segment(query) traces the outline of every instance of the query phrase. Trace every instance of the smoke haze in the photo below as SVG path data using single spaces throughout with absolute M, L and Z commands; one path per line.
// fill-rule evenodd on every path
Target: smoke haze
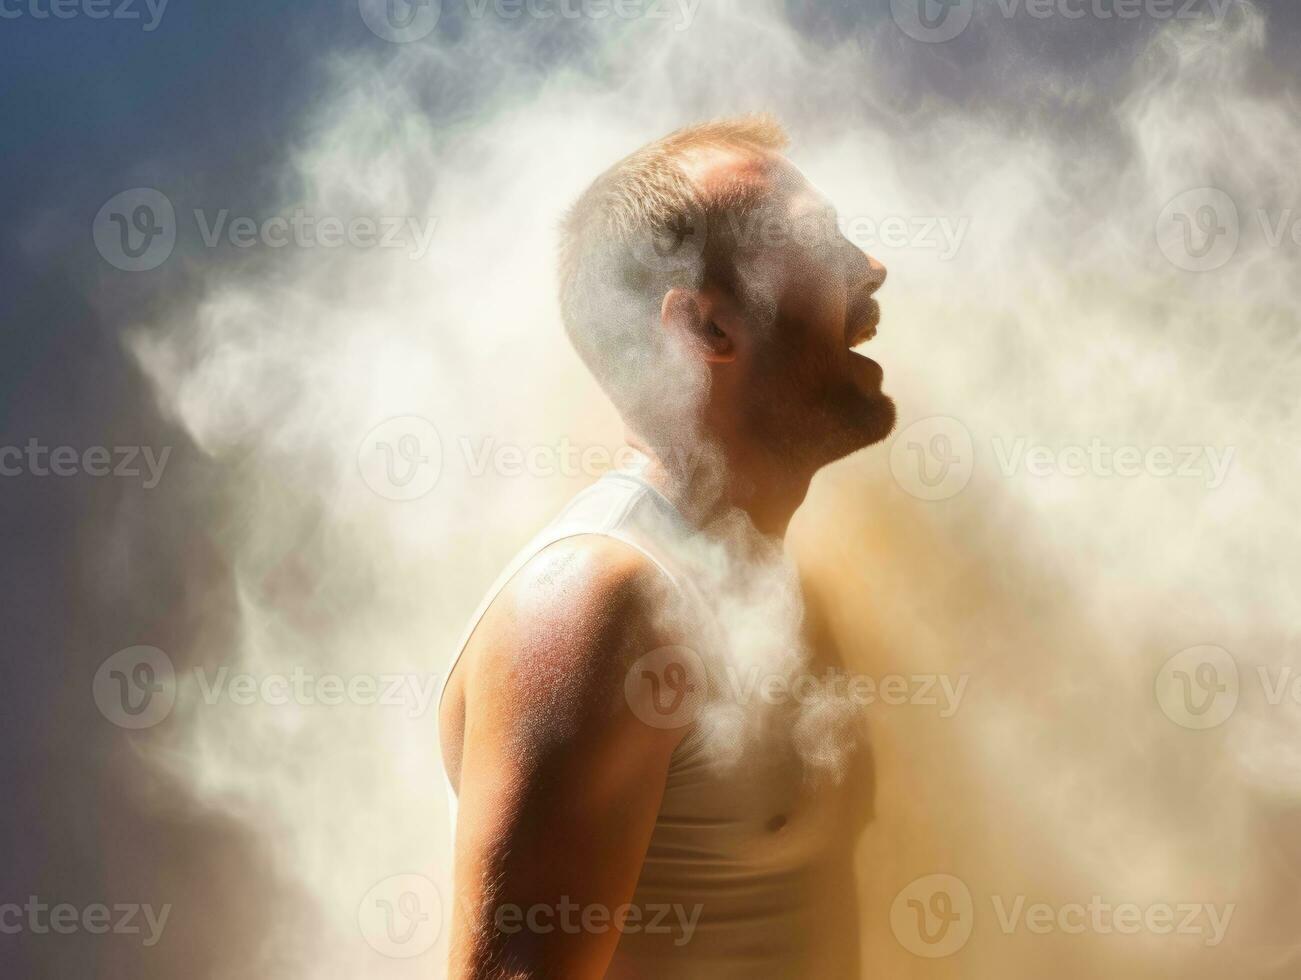
M 105 975 L 334 979 L 442 976 L 450 908 L 441 907 L 426 954 L 402 959 L 365 911 L 371 890 L 396 875 L 423 876 L 450 895 L 450 845 L 432 698 L 469 614 L 508 557 L 607 464 L 597 449 L 618 445 L 618 419 L 564 340 L 555 299 L 555 228 L 566 206 L 613 160 L 687 122 L 751 111 L 772 111 L 792 133 L 791 158 L 838 207 L 845 232 L 889 267 L 880 333 L 870 346 L 901 413 L 895 437 L 820 474 L 790 536 L 816 618 L 857 674 L 967 680 L 951 716 L 920 703 L 871 706 L 874 814 L 858 854 L 865 977 L 1285 978 L 1301 963 L 1301 707 L 1289 686 L 1298 658 L 1301 564 L 1298 428 L 1301 178 L 1295 67 L 1277 52 L 1291 25 L 1266 3 L 1235 2 L 1194 20 L 1041 20 L 981 2 L 962 37 L 931 45 L 905 35 L 888 14 L 760 0 L 707 0 L 664 18 L 516 21 L 451 8 L 423 41 L 322 48 L 316 87 L 255 179 L 257 197 L 188 194 L 186 179 L 166 185 L 183 231 L 170 276 L 146 305 L 123 301 L 116 269 L 91 294 L 145 384 L 152 439 L 178 446 L 160 490 L 94 507 L 75 586 L 118 625 L 81 634 L 76 711 L 88 712 L 93 671 L 120 647 L 157 644 L 176 666 L 176 705 L 164 722 L 138 733 L 87 722 L 104 742 L 103 814 L 75 837 L 129 841 L 100 877 L 133 883 L 133 900 L 175 905 L 158 949 L 98 953 Z M 1197 934 L 1002 927 L 1018 895 L 1027 903 L 1235 906 L 1219 943 Z M 394 247 L 201 247 L 221 207 L 258 216 L 368 217 L 393 231 Z M 918 878 L 956 876 L 971 893 L 975 929 L 951 958 L 917 956 L 891 921 L 896 897 Z M 1202 660 L 1162 670 L 1181 650 L 1222 647 L 1237 670 L 1235 711 L 1212 728 L 1180 710 Z M 375 678 L 375 698 L 240 699 L 229 680 L 296 675 Z M 423 456 L 436 461 L 410 493 L 390 468 Z M 1226 259 L 1217 229 L 1231 218 L 1216 191 L 1233 203 L 1238 243 Z M 1141 459 L 1127 476 L 1117 452 L 1130 447 Z

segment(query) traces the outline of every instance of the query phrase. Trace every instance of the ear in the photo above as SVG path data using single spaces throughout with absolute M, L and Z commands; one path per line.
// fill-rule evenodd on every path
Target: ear
M 698 292 L 676 286 L 665 295 L 661 310 L 661 325 L 666 331 L 677 332 L 683 339 L 701 352 L 704 360 L 711 363 L 727 363 L 736 360 L 736 345 L 728 329 L 718 322 L 713 304 Z

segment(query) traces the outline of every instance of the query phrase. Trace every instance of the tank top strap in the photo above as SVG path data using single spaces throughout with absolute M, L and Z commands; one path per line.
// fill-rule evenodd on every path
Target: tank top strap
M 672 503 L 650 484 L 635 473 L 620 470 L 610 472 L 575 496 L 552 521 L 530 540 L 509 562 L 486 593 L 462 633 L 454 655 L 443 675 L 437 701 L 440 708 L 449 679 L 471 638 L 493 601 L 522 568 L 549 546 L 572 537 L 595 534 L 619 540 L 642 554 L 656 566 L 678 593 L 694 606 L 701 602 L 674 554 L 675 543 L 686 540 L 693 529 Z

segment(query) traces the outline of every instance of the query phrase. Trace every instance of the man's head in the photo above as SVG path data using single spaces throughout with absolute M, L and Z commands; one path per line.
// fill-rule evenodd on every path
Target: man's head
M 650 444 L 679 446 L 695 437 L 713 440 L 729 459 L 760 467 L 808 472 L 889 435 L 895 420 L 894 404 L 882 391 L 880 366 L 849 348 L 873 336 L 880 312 L 872 295 L 885 279 L 885 270 L 841 235 L 833 208 L 780 152 L 788 140 L 779 125 L 764 116 L 698 125 L 673 133 L 617 163 L 594 181 L 566 217 L 561 246 L 561 307 L 567 331 L 579 353 L 620 410 L 628 426 Z

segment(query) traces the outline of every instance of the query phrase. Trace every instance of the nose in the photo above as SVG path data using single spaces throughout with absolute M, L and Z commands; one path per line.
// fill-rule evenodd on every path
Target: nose
M 870 255 L 866 255 L 868 272 L 866 278 L 868 283 L 874 291 L 880 288 L 885 282 L 887 275 L 887 269 L 880 261 Z
M 883 263 L 852 243 L 846 241 L 847 279 L 849 288 L 855 292 L 863 291 L 870 295 L 876 292 L 886 281 L 887 271 Z

